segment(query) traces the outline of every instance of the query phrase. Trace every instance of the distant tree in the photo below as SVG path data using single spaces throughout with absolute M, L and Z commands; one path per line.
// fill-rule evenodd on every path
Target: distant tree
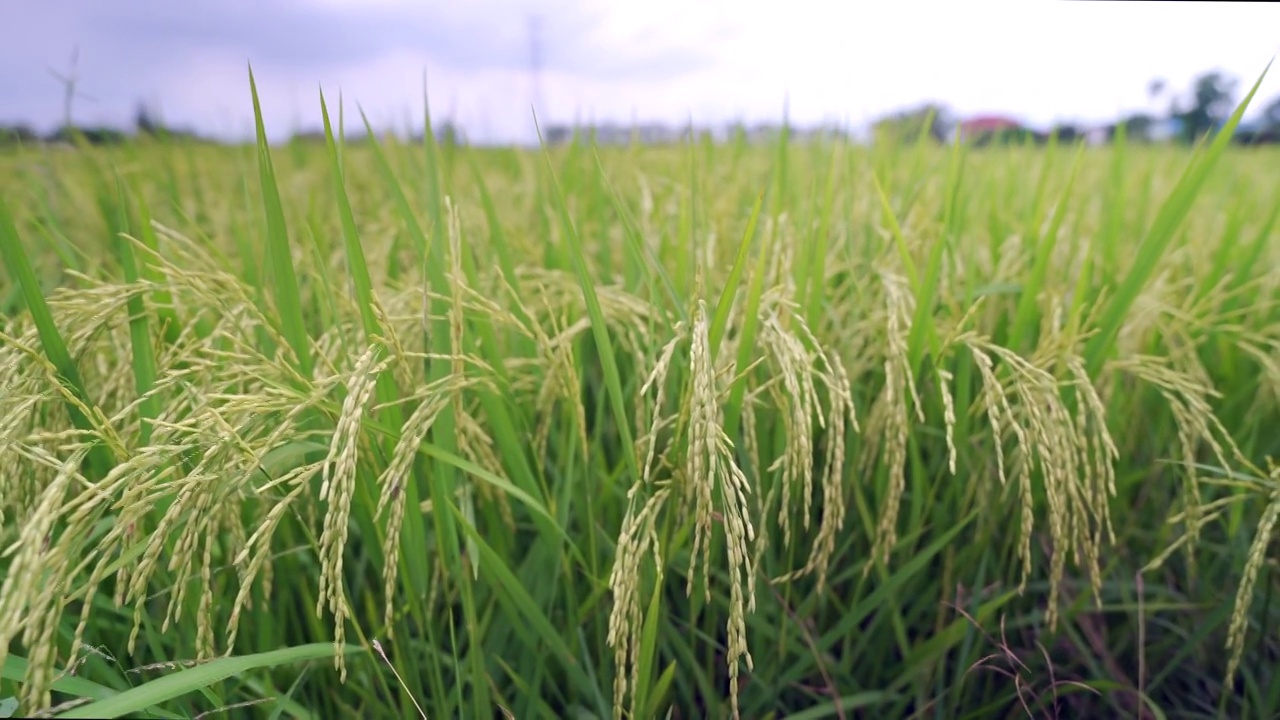
M 152 110 L 148 107 L 146 103 L 140 102 L 136 105 L 134 125 L 137 133 L 141 135 L 159 135 L 164 133 L 164 127 L 162 123 L 154 114 Z
M 0 126 L 0 147 L 11 145 L 27 145 L 35 143 L 39 140 L 38 135 L 27 125 L 20 124 L 12 126 Z
M 944 106 L 934 103 L 928 103 L 915 108 L 891 114 L 882 118 L 875 123 L 873 128 L 876 136 L 895 142 L 911 143 L 917 141 L 924 133 L 940 142 L 946 142 L 954 125 L 954 120 L 949 110 Z
M 1074 143 L 1085 135 L 1085 129 L 1078 125 L 1073 123 L 1059 123 L 1052 128 L 1049 134 L 1056 136 L 1059 143 Z
M 312 128 L 313 129 L 299 130 L 292 133 L 289 139 L 289 144 L 297 146 L 308 145 L 322 145 L 327 143 L 327 137 L 322 129 Z
M 1151 141 L 1158 118 L 1147 113 L 1135 113 L 1122 118 L 1118 124 L 1124 127 L 1126 138 L 1132 141 L 1145 142 Z
M 746 124 L 741 120 L 735 120 L 727 125 L 725 133 L 731 142 L 738 143 L 745 143 L 748 135 L 748 130 Z
M 124 132 L 114 128 L 103 126 L 91 126 L 87 127 L 73 126 L 63 126 L 47 137 L 50 142 L 77 143 L 77 137 L 91 145 L 111 145 L 122 144 L 128 140 L 128 135 Z
M 139 136 L 148 136 L 169 141 L 208 142 L 209 139 L 202 137 L 194 130 L 187 128 L 177 128 L 167 125 L 159 112 L 146 102 L 140 101 L 135 105 L 134 122 L 134 131 Z
M 461 144 L 462 140 L 462 133 L 458 125 L 453 120 L 445 120 L 436 130 L 436 135 L 437 141 L 441 146 L 448 147 L 455 147 Z
M 1236 143 L 1244 145 L 1275 144 L 1280 142 L 1280 97 L 1272 100 L 1264 109 L 1260 121 L 1247 128 L 1238 128 L 1233 138 Z
M 1280 128 L 1280 96 L 1270 102 L 1263 111 L 1263 125 L 1269 128 Z
M 568 143 L 573 137 L 575 133 L 574 128 L 567 125 L 559 124 L 555 124 L 549 126 L 544 133 L 545 142 L 549 145 L 560 145 Z
M 1235 91 L 1237 80 L 1217 71 L 1212 71 L 1199 76 L 1194 83 L 1189 104 L 1185 109 L 1176 99 L 1171 109 L 1171 116 L 1182 121 L 1185 142 L 1191 142 L 1212 130 L 1226 120 L 1233 108 Z

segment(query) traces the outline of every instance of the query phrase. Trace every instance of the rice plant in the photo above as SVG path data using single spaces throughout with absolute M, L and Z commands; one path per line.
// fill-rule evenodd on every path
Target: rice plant
M 427 113 L 422 144 L 336 133 L 322 96 L 325 144 L 268 145 L 255 89 L 258 142 L 241 148 L 147 139 L 113 149 L 25 149 L 0 156 L 0 541 L 0 695 L 24 714 L 200 718 L 216 712 L 268 717 L 710 717 L 1262 716 L 1278 712 L 1272 535 L 1280 507 L 1274 426 L 1280 418 L 1280 233 L 1275 151 L 1229 148 L 1227 130 L 1197 147 L 862 147 L 838 141 L 616 148 L 581 142 L 529 151 L 437 145 Z

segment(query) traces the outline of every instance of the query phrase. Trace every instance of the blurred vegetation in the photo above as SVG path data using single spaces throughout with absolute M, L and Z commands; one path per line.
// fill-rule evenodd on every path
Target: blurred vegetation
M 1093 134 L 1105 142 L 1114 142 L 1117 130 L 1122 128 L 1129 142 L 1171 141 L 1192 144 L 1212 130 L 1221 128 L 1237 99 L 1238 81 L 1220 71 L 1209 71 L 1198 76 L 1185 97 L 1170 97 L 1166 82 L 1155 78 L 1147 89 L 1153 103 L 1168 97 L 1167 112 L 1145 111 L 1129 112 L 1111 122 L 1091 125 L 1075 122 L 1060 122 L 1045 128 L 1027 126 L 988 135 L 979 144 L 1046 143 L 1051 136 L 1068 143 Z M 692 137 L 705 137 L 719 141 L 748 140 L 754 143 L 774 143 L 785 127 L 763 122 L 750 127 L 737 121 L 722 128 L 684 128 L 658 123 L 631 125 L 607 123 L 591 127 L 552 123 L 545 128 L 544 141 L 552 145 L 566 145 L 577 138 L 603 145 L 627 145 L 635 141 L 648 145 L 677 145 Z M 190 129 L 168 127 L 155 110 L 140 102 L 131 129 L 78 125 L 69 122 L 74 85 L 69 84 L 67 123 L 43 136 L 27 125 L 0 126 L 0 148 L 45 143 L 104 145 L 118 144 L 132 138 L 165 138 L 214 143 Z M 929 102 L 907 109 L 891 112 L 871 122 L 871 139 L 891 143 L 912 143 L 924 135 L 946 145 L 964 120 L 943 102 Z M 1240 125 L 1233 140 L 1243 146 L 1280 143 L 1280 97 L 1266 103 L 1258 121 Z M 849 137 L 849 129 L 835 126 L 785 128 L 793 140 L 827 141 Z M 448 119 L 436 125 L 436 141 L 445 145 L 466 143 L 466 130 Z M 324 143 L 322 129 L 296 129 L 290 142 Z M 406 138 L 412 142 L 422 141 L 421 133 Z M 347 141 L 361 142 L 359 134 Z

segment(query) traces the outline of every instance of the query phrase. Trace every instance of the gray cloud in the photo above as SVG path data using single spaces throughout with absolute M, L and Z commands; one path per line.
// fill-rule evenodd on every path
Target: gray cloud
M 185 0 L 116 0 L 108 3 L 85 0 L 34 0 L 15 6 L 0 32 L 0 122 L 31 121 L 47 127 L 61 118 L 61 86 L 48 70 L 66 71 L 71 50 L 79 46 L 81 89 L 101 102 L 77 99 L 75 116 L 79 122 L 128 122 L 134 101 L 148 99 L 175 109 L 166 99 L 209 88 L 207 74 L 217 67 L 223 76 L 232 64 L 254 63 L 255 68 L 298 83 L 310 83 L 395 54 L 424 57 L 431 66 L 463 77 L 480 73 L 524 73 L 530 65 L 529 17 L 539 17 L 542 69 L 572 79 L 587 81 L 638 81 L 671 80 L 710 66 L 714 57 L 702 47 L 674 42 L 655 32 L 606 33 L 607 7 L 589 7 L 586 0 L 545 0 L 531 5 L 518 0 L 486 0 L 457 4 L 440 1 L 419 4 L 374 2 L 366 6 L 313 0 Z
M 594 31 L 603 17 L 570 0 L 561 0 L 530 9 L 497 0 L 449 6 L 442 4 L 398 7 L 318 4 L 301 0 L 277 0 L 268 4 L 246 0 L 200 0 L 178 3 L 167 0 L 132 0 L 108 3 L 50 0 L 25 6 L 20 12 L 32 16 L 26 24 L 66 35 L 65 19 L 75 17 L 79 35 L 109 50 L 107 57 L 131 66 L 178 62 L 210 52 L 301 70 L 330 68 L 373 59 L 396 50 L 421 51 L 440 64 L 462 71 L 523 70 L 529 66 L 528 15 L 539 15 L 545 69 L 583 77 L 667 78 L 709 63 L 710 55 L 698 48 L 666 45 L 656 37 L 638 38 L 638 45 L 630 47 L 607 46 Z M 62 29 L 47 21 L 56 17 L 63 23 Z

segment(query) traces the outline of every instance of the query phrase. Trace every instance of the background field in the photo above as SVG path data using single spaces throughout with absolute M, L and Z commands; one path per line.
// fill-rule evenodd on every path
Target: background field
M 585 141 L 548 152 L 440 147 L 428 141 L 228 147 L 146 140 L 106 150 L 47 147 L 0 156 L 0 521 L 1 698 L 93 716 L 191 717 L 217 709 L 269 717 L 430 717 L 652 717 L 980 717 L 1033 716 L 1269 717 L 1280 711 L 1274 563 L 1267 544 L 1280 504 L 1271 458 L 1280 452 L 1279 153 L 1209 141 L 1194 149 L 1126 145 L 971 148 L 829 142 L 593 148 Z

